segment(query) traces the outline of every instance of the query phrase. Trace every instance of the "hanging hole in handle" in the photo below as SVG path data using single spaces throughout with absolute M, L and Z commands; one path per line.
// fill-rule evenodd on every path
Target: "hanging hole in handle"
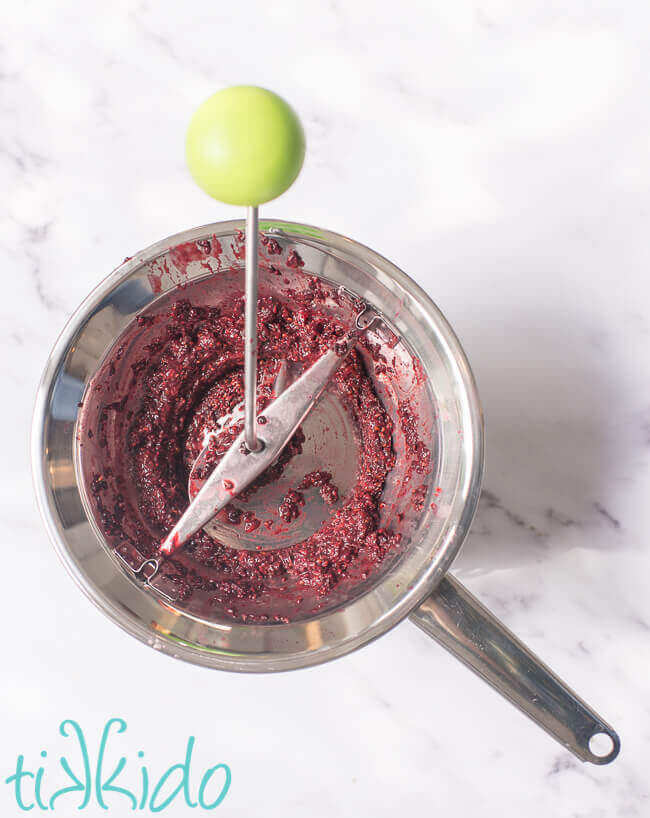
M 588 745 L 589 750 L 594 757 L 592 760 L 596 763 L 604 764 L 614 760 L 618 754 L 620 747 L 620 743 L 617 736 L 601 730 L 592 734 L 589 740 Z

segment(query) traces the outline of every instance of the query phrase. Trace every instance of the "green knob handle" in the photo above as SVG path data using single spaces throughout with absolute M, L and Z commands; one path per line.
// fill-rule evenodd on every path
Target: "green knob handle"
M 233 86 L 222 90 L 207 99 L 194 113 L 186 135 L 186 160 L 191 174 L 200 187 L 212 197 L 228 204 L 256 207 L 281 195 L 295 180 L 303 164 L 305 149 L 304 131 L 296 114 L 286 101 L 271 91 L 256 86 Z

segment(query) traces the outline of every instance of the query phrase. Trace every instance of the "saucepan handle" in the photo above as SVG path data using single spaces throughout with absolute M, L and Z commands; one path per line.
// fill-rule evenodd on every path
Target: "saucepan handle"
M 566 685 L 484 606 L 456 580 L 446 575 L 433 593 L 409 616 L 414 623 L 453 654 L 581 760 L 597 764 L 611 763 L 619 753 L 620 745 L 618 734 Z

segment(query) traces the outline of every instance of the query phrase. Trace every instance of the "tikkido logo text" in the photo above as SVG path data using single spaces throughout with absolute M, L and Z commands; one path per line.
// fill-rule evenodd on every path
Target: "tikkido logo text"
M 109 763 L 108 756 L 114 759 L 119 735 L 127 730 L 126 721 L 113 717 L 106 722 L 97 745 L 97 752 L 92 754 L 82 727 L 72 719 L 63 720 L 59 727 L 60 736 L 71 742 L 69 752 L 59 757 L 58 763 L 50 759 L 46 750 L 28 755 L 18 754 L 14 771 L 4 779 L 10 788 L 17 807 L 22 811 L 40 810 L 57 811 L 83 810 L 92 805 L 108 810 L 112 808 L 121 813 L 128 809 L 158 813 L 173 804 L 213 811 L 223 802 L 231 786 L 231 771 L 227 764 L 220 762 L 200 772 L 192 768 L 195 739 L 192 735 L 187 740 L 183 760 L 172 764 L 157 775 L 152 774 L 145 763 L 143 750 L 137 753 L 137 762 L 129 762 L 124 754 Z

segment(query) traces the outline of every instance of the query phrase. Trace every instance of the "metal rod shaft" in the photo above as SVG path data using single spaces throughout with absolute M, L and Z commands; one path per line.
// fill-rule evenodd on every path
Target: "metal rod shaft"
M 251 451 L 257 451 L 258 445 L 256 411 L 257 363 L 258 342 L 257 333 L 258 273 L 258 207 L 247 207 L 245 261 L 245 321 L 244 344 L 244 382 L 245 404 L 244 437 L 246 447 Z

